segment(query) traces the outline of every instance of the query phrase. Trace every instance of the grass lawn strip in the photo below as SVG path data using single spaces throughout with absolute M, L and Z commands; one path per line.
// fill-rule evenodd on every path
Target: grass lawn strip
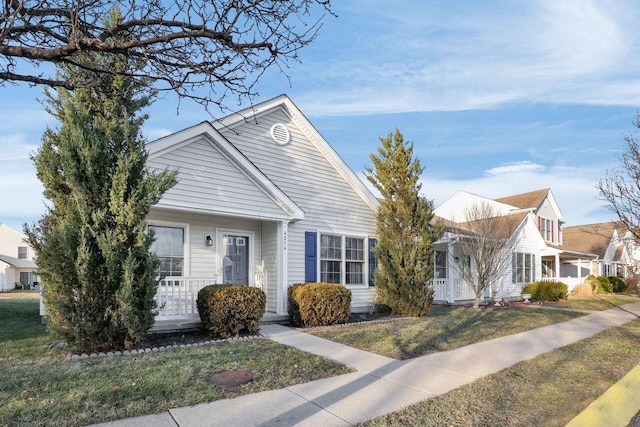
M 447 350 L 556 323 L 573 319 L 585 314 L 560 310 L 537 310 L 524 307 L 492 308 L 477 310 L 463 307 L 433 306 L 431 314 L 424 318 L 408 318 L 392 322 L 359 324 L 319 330 L 309 330 L 311 334 L 360 349 L 396 359 L 407 359 Z
M 65 349 L 46 350 L 52 340 L 38 320 L 38 299 L 21 298 L 11 299 L 0 297 L 0 400 L 0 425 L 75 426 L 162 412 L 172 408 L 235 397 L 240 395 L 281 388 L 350 372 L 348 368 L 331 361 L 264 339 L 183 349 L 124 357 L 90 358 L 64 362 Z M 246 369 L 253 373 L 254 379 L 250 383 L 231 389 L 223 389 L 205 382 L 205 377 L 211 374 L 234 369 Z
M 442 395 L 408 407 L 388 415 L 362 424 L 364 426 L 441 426 L 445 425 L 468 426 L 564 426 L 572 419 L 640 362 L 640 319 L 622 326 L 609 329 L 590 338 L 519 363 L 509 368 Z

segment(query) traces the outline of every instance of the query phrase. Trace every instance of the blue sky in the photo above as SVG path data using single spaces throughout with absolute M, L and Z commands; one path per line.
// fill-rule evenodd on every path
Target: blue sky
M 407 139 L 414 142 L 416 154 L 424 165 L 423 192 L 438 205 L 459 189 L 494 198 L 548 187 L 552 189 L 568 226 L 613 219 L 598 199 L 594 185 L 607 171 L 617 167 L 624 135 L 633 132 L 632 123 L 640 106 L 640 18 L 640 3 L 625 0 L 483 1 L 340 1 L 333 3 L 339 18 L 326 17 L 318 40 L 300 54 L 301 63 L 289 63 L 288 80 L 276 69 L 266 74 L 259 85 L 260 101 L 286 92 L 356 173 L 361 174 L 379 143 L 378 138 L 399 128 Z M 44 211 L 41 190 L 28 154 L 38 147 L 46 126 L 57 126 L 36 99 L 43 97 L 40 88 L 6 85 L 0 88 L 0 107 L 4 113 L 0 128 L 0 221 L 15 228 L 38 219 Z M 149 140 L 212 118 L 199 106 L 185 101 L 176 115 L 177 101 L 169 95 L 153 104 L 144 131 Z M 228 107 L 236 109 L 231 99 Z

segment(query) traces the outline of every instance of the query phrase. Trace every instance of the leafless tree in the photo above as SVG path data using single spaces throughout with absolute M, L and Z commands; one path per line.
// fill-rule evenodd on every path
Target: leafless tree
M 618 218 L 631 233 L 636 243 L 640 243 L 640 149 L 637 133 L 624 136 L 625 150 L 620 158 L 621 167 L 617 170 L 607 172 L 606 176 L 598 181 L 596 187 L 599 191 L 602 199 L 608 203 L 608 207 Z M 640 130 L 640 118 L 636 118 L 633 125 Z
M 511 265 L 512 254 L 518 241 L 515 231 L 525 215 L 502 215 L 487 201 L 474 204 L 465 210 L 465 220 L 452 230 L 456 235 L 457 241 L 452 244 L 452 250 L 453 266 L 458 272 L 464 281 L 474 290 L 475 296 L 473 307 L 478 309 L 483 292 L 492 285 L 496 285 L 503 280 Z
M 255 96 L 255 84 L 266 70 L 275 66 L 286 74 L 287 63 L 298 60 L 298 51 L 316 38 L 324 15 L 333 14 L 329 0 L 173 0 L 131 0 L 114 2 L 101 0 L 4 0 L 0 17 L 0 84 L 11 82 L 27 82 L 31 84 L 72 89 L 92 85 L 92 79 L 60 80 L 55 68 L 46 64 L 70 64 L 80 67 L 87 66 L 75 59 L 77 53 L 125 54 L 139 58 L 147 63 L 143 72 L 129 76 L 153 80 L 157 90 L 174 91 L 182 98 L 190 98 L 207 105 L 211 103 L 223 108 L 222 100 L 231 95 L 242 98 Z M 116 7 L 122 19 L 117 24 L 109 24 L 106 18 Z M 99 73 L 116 73 L 111 69 L 98 69 Z

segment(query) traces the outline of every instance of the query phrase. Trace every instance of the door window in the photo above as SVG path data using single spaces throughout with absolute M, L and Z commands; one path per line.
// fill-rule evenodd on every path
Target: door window
M 249 285 L 249 236 L 244 236 L 227 234 L 223 236 L 224 251 L 223 264 L 223 284 L 236 284 Z

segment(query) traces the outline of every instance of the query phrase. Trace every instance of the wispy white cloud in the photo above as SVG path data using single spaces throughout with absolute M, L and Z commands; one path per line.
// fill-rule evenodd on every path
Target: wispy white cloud
M 520 173 L 540 172 L 544 172 L 545 168 L 543 165 L 533 163 L 529 161 L 521 161 L 519 162 L 512 162 L 501 165 L 490 169 L 484 172 L 484 176 L 510 175 Z
M 639 5 L 630 2 L 580 1 L 559 0 L 520 3 L 496 2 L 480 7 L 474 2 L 460 4 L 456 7 L 438 8 L 432 3 L 402 2 L 390 9 L 387 2 L 368 1 L 364 19 L 379 19 L 385 26 L 341 27 L 340 19 L 330 25 L 336 34 L 325 36 L 331 40 L 342 38 L 357 42 L 350 48 L 337 43 L 333 52 L 320 51 L 305 59 L 299 70 L 302 77 L 293 81 L 314 81 L 314 85 L 294 85 L 293 91 L 302 108 L 310 114 L 367 114 L 383 112 L 442 111 L 495 108 L 501 104 L 517 102 L 610 105 L 640 105 L 640 83 L 635 71 L 640 63 L 640 52 L 632 48 L 640 33 L 630 18 L 640 15 Z M 346 10 L 347 20 L 353 19 Z
M 521 168 L 514 165 L 500 165 L 486 171 L 483 175 L 464 180 L 431 178 L 427 177 L 422 182 L 424 195 L 433 200 L 436 206 L 441 204 L 458 190 L 462 190 L 490 198 L 497 198 L 550 187 L 568 225 L 577 225 L 589 223 L 607 221 L 613 219 L 612 215 L 605 207 L 604 203 L 598 197 L 598 193 L 595 187 L 596 182 L 594 177 L 599 177 L 603 169 L 603 165 L 595 165 L 587 167 L 567 167 L 557 166 L 545 167 L 520 161 Z

